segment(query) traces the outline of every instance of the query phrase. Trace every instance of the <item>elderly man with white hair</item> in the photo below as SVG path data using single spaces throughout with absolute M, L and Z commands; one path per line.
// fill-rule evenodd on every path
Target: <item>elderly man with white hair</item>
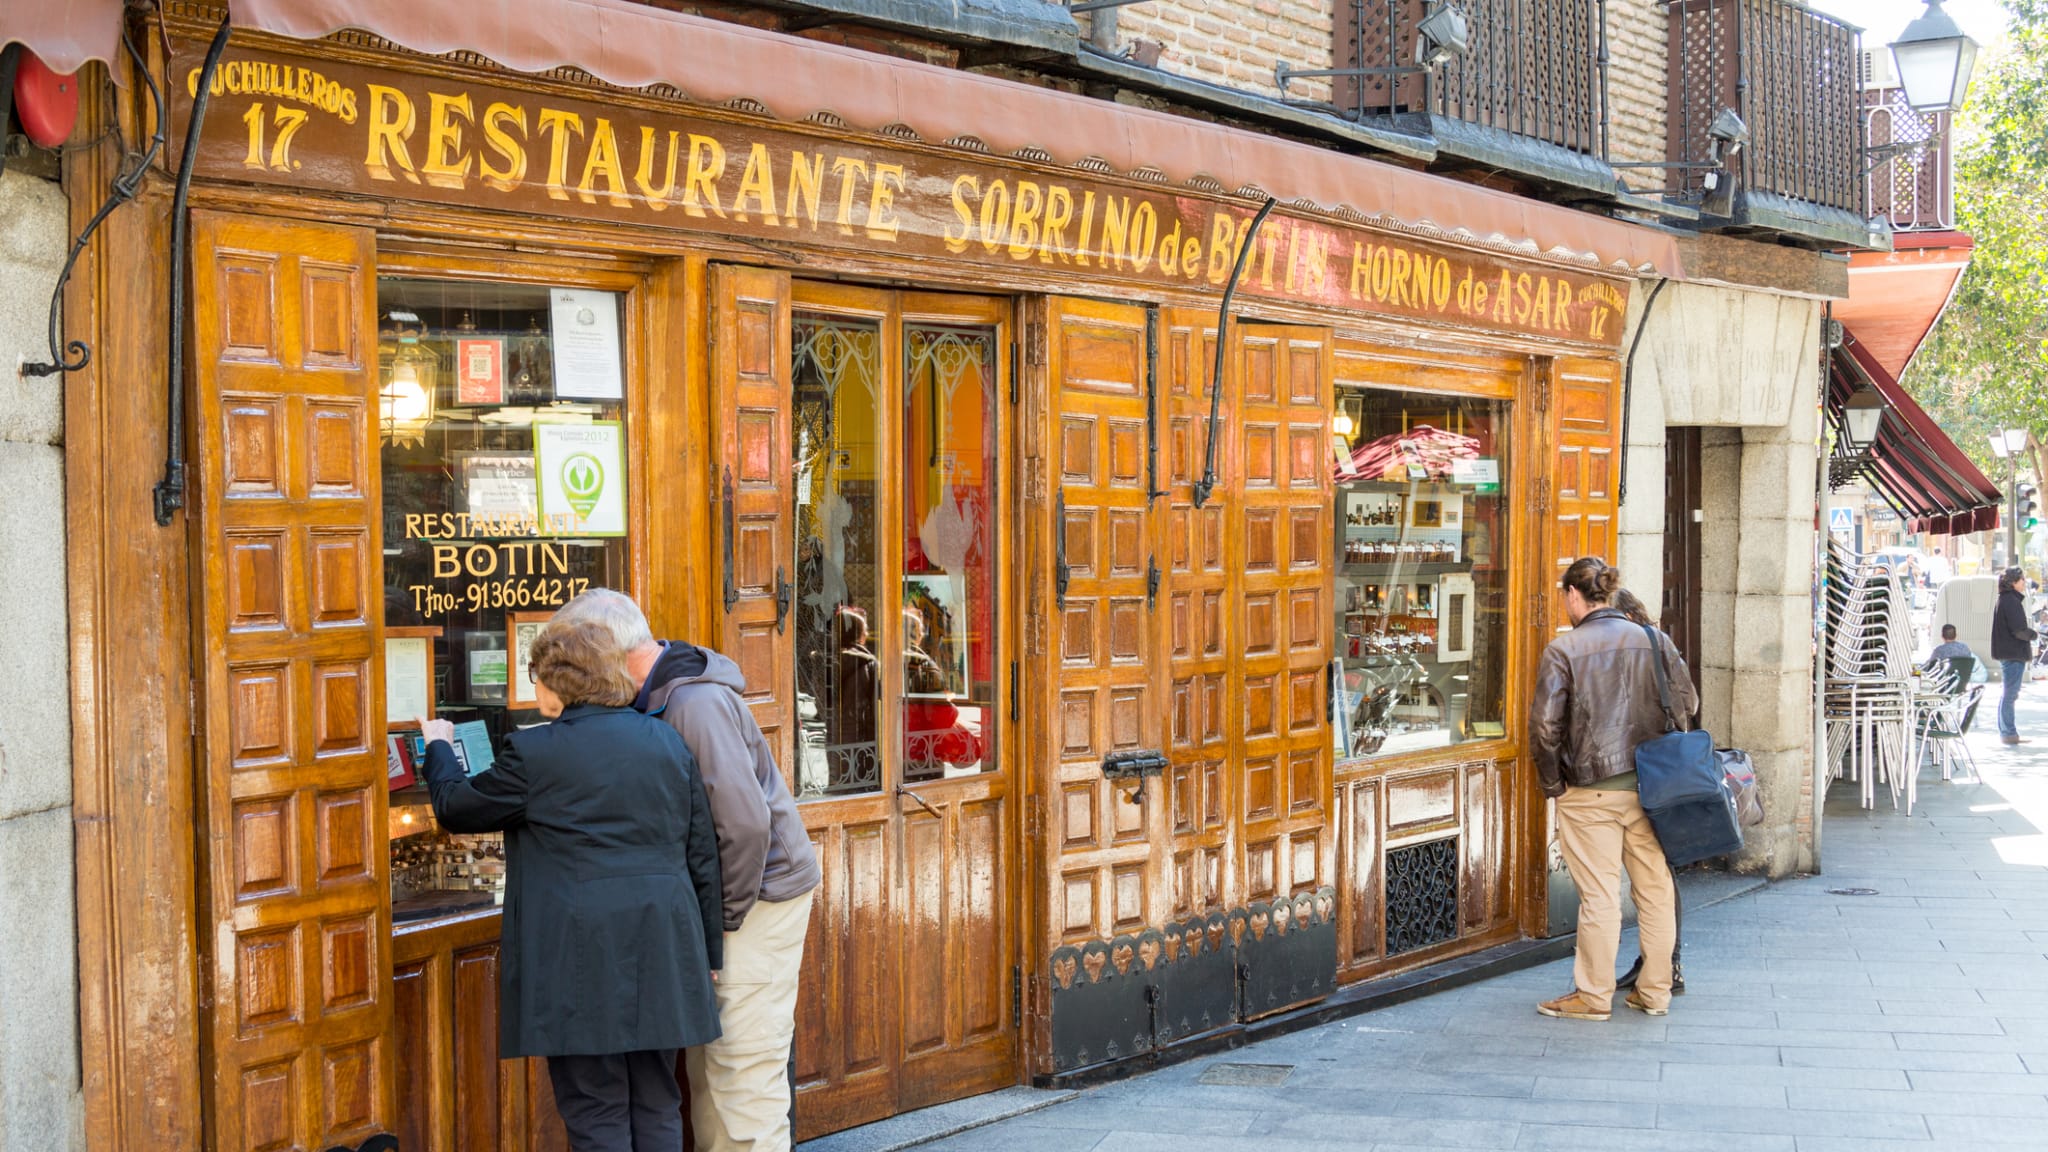
M 707 794 L 721 865 L 725 964 L 715 985 L 722 1036 L 686 1053 L 694 1138 L 700 1152 L 787 1152 L 792 1143 L 787 1065 L 794 1036 L 794 1009 L 813 892 L 822 874 L 792 795 L 743 696 L 744 676 L 734 661 L 713 650 L 678 641 L 656 641 L 640 608 L 621 592 L 594 588 L 572 599 L 554 617 L 555 622 L 594 621 L 608 629 L 628 658 L 628 671 L 639 686 L 634 708 L 670 723 L 694 754 Z

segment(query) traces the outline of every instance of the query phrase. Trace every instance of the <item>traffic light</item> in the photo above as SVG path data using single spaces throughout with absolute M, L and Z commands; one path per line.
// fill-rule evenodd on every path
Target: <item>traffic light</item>
M 2016 486 L 2015 497 L 2015 520 L 2023 531 L 2032 531 L 2040 524 L 2038 496 L 2038 485 L 2022 483 Z

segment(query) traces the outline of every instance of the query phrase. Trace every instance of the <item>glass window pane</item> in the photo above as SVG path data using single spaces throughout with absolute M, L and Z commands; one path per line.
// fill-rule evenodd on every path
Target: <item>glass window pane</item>
M 1383 755 L 1505 736 L 1508 565 L 1507 456 L 1510 406 L 1501 402 L 1375 389 L 1339 389 L 1333 427 L 1338 562 L 1334 741 L 1340 758 Z
M 625 460 L 623 427 L 606 431 L 604 422 L 622 420 L 621 402 L 564 397 L 578 388 L 556 386 L 552 291 L 544 286 L 387 279 L 379 281 L 379 413 L 384 530 L 387 720 L 392 727 L 391 876 L 394 921 L 402 924 L 501 900 L 504 878 L 501 836 L 444 834 L 435 824 L 424 788 L 414 781 L 419 751 L 410 728 L 422 704 L 457 725 L 461 756 L 474 773 L 487 768 L 497 744 L 512 729 L 541 722 L 519 654 L 553 610 L 589 586 L 624 587 L 627 570 L 623 477 L 608 474 Z M 578 510 L 541 506 L 541 463 L 564 440 L 558 435 L 537 455 L 536 426 L 568 424 L 616 449 L 616 458 L 599 449 L 579 468 Z M 579 292 L 577 315 L 599 332 L 620 332 L 618 296 Z
M 996 338 L 993 328 L 907 325 L 901 454 L 905 552 L 901 592 L 903 685 L 904 780 L 917 781 L 972 774 L 992 768 L 996 671 L 994 568 Z
M 880 603 L 875 508 L 883 464 L 878 429 L 881 334 L 879 324 L 798 313 L 793 322 L 793 439 L 797 585 L 794 617 L 799 730 L 798 757 L 799 797 L 878 791 L 882 783 L 878 728 L 881 677 L 876 650 Z

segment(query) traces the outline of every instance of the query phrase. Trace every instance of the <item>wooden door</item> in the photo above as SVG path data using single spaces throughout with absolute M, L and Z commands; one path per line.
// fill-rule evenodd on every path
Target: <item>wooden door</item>
M 1690 669 L 1699 669 L 1703 527 L 1701 428 L 1696 426 L 1668 428 L 1665 458 L 1665 518 L 1660 615 L 1662 629 L 1670 635 Z
M 1572 627 L 1563 610 L 1559 580 L 1574 559 L 1591 555 L 1617 562 L 1617 499 L 1614 485 L 1617 475 L 1620 407 L 1619 366 L 1615 361 L 1565 358 L 1552 361 L 1548 393 L 1554 456 L 1552 461 L 1551 514 L 1553 623 L 1560 632 Z
M 1280 325 L 1237 325 L 1232 330 L 1237 365 L 1235 439 L 1230 471 L 1231 567 L 1237 578 L 1234 662 L 1238 679 L 1236 734 L 1242 785 L 1243 894 L 1255 923 L 1261 906 L 1269 907 L 1273 932 L 1306 931 L 1308 925 L 1284 923 L 1300 914 L 1281 902 L 1317 893 L 1334 880 L 1333 829 L 1329 819 L 1332 759 L 1327 688 L 1334 614 L 1329 601 L 1333 503 L 1329 428 L 1334 360 L 1328 330 Z M 1248 1019 L 1329 993 L 1329 983 L 1247 980 L 1244 1013 Z
M 1159 536 L 1147 481 L 1147 312 L 1142 307 L 1056 298 L 1045 303 L 1046 431 L 1025 447 L 1049 482 L 1041 494 L 1048 511 L 1051 586 L 1040 607 L 1050 609 L 1049 630 L 1035 630 L 1033 682 L 1043 686 L 1036 700 L 1051 776 L 1045 789 L 1051 812 L 1040 898 L 1049 913 L 1048 950 L 1085 945 L 1096 972 L 1080 973 L 1053 965 L 1057 990 L 1100 977 L 1102 942 L 1160 924 L 1167 913 L 1164 808 L 1169 789 L 1160 782 L 1109 781 L 1102 768 L 1111 754 L 1165 749 L 1167 736 L 1162 611 L 1154 611 L 1151 580 Z M 1202 610 L 1198 594 L 1191 592 L 1190 612 Z
M 381 670 L 379 481 L 374 462 L 374 246 L 368 230 L 194 212 L 195 554 L 199 558 L 202 624 L 197 630 L 204 754 L 199 786 L 205 817 L 202 957 L 209 1004 L 207 1146 L 224 1150 L 350 1147 L 393 1126 L 388 882 L 383 840 L 386 805 Z
M 1242 673 L 1234 636 L 1237 622 L 1225 503 L 1218 498 L 1195 508 L 1192 490 L 1204 473 L 1212 396 L 1216 315 L 1205 310 L 1173 309 L 1162 314 L 1159 356 L 1164 377 L 1157 403 L 1166 446 L 1162 482 L 1165 588 L 1171 807 L 1171 911 L 1178 918 L 1223 913 L 1240 902 L 1239 776 L 1233 739 Z M 1220 477 L 1237 475 L 1229 454 L 1235 438 L 1223 432 L 1237 427 L 1231 388 L 1216 401 Z
M 774 741 L 824 873 L 814 901 L 797 1017 L 797 1132 L 801 1139 L 1016 1082 L 1015 943 L 1009 752 L 994 703 L 1008 670 L 991 644 L 1008 623 L 985 588 L 984 646 L 957 665 L 989 755 L 981 762 L 919 726 L 930 712 L 954 707 L 951 693 L 910 691 L 908 593 L 944 564 L 904 517 L 918 509 L 937 515 L 957 544 L 965 504 L 927 508 L 906 478 L 923 460 L 967 467 L 937 443 L 909 443 L 963 398 L 932 396 L 909 408 L 908 390 L 942 358 L 952 373 L 970 373 L 980 405 L 971 430 L 993 448 L 1006 372 L 1007 305 L 996 301 L 791 283 L 780 274 L 728 268 L 715 273 L 716 376 L 723 442 L 721 531 L 729 645 L 748 677 L 748 693 Z M 1005 458 L 991 452 L 977 464 L 983 495 L 971 504 L 987 549 L 974 562 L 987 579 L 1000 572 L 998 477 Z M 943 763 L 929 746 L 947 744 Z

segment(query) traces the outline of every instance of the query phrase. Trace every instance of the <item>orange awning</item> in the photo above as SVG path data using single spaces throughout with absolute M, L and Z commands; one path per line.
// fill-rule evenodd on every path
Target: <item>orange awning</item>
M 1866 473 L 1875 488 L 1917 533 L 1956 534 L 1995 529 L 2003 496 L 1999 486 L 1988 479 L 1850 330 L 1831 357 L 1827 407 L 1830 420 L 1839 426 L 1843 406 L 1851 393 L 1861 388 L 1875 389 L 1889 409 Z
M 1894 378 L 1901 376 L 1947 307 L 1971 258 L 1974 242 L 1970 236 L 1955 231 L 1895 233 L 1893 252 L 1855 252 L 1850 255 L 1848 299 L 1833 302 L 1833 317 L 1854 329 L 1863 345 Z
M 457 4 L 402 0 L 229 0 L 233 24 L 309 41 L 347 28 L 370 32 L 417 52 L 438 56 L 464 49 L 526 74 L 574 66 L 623 89 L 671 84 L 699 103 L 755 100 L 786 122 L 827 114 L 865 132 L 907 128 L 928 143 L 977 142 L 998 155 L 1026 154 L 1068 165 L 1086 162 L 1128 175 L 1162 174 L 1175 185 L 1210 179 L 1229 192 L 1274 196 L 1284 203 L 1359 216 L 1464 241 L 1517 248 L 1531 256 L 1571 260 L 1629 274 L 1682 275 L 1674 238 L 1653 229 L 1242 129 L 660 9 L 628 0 L 478 0 Z

